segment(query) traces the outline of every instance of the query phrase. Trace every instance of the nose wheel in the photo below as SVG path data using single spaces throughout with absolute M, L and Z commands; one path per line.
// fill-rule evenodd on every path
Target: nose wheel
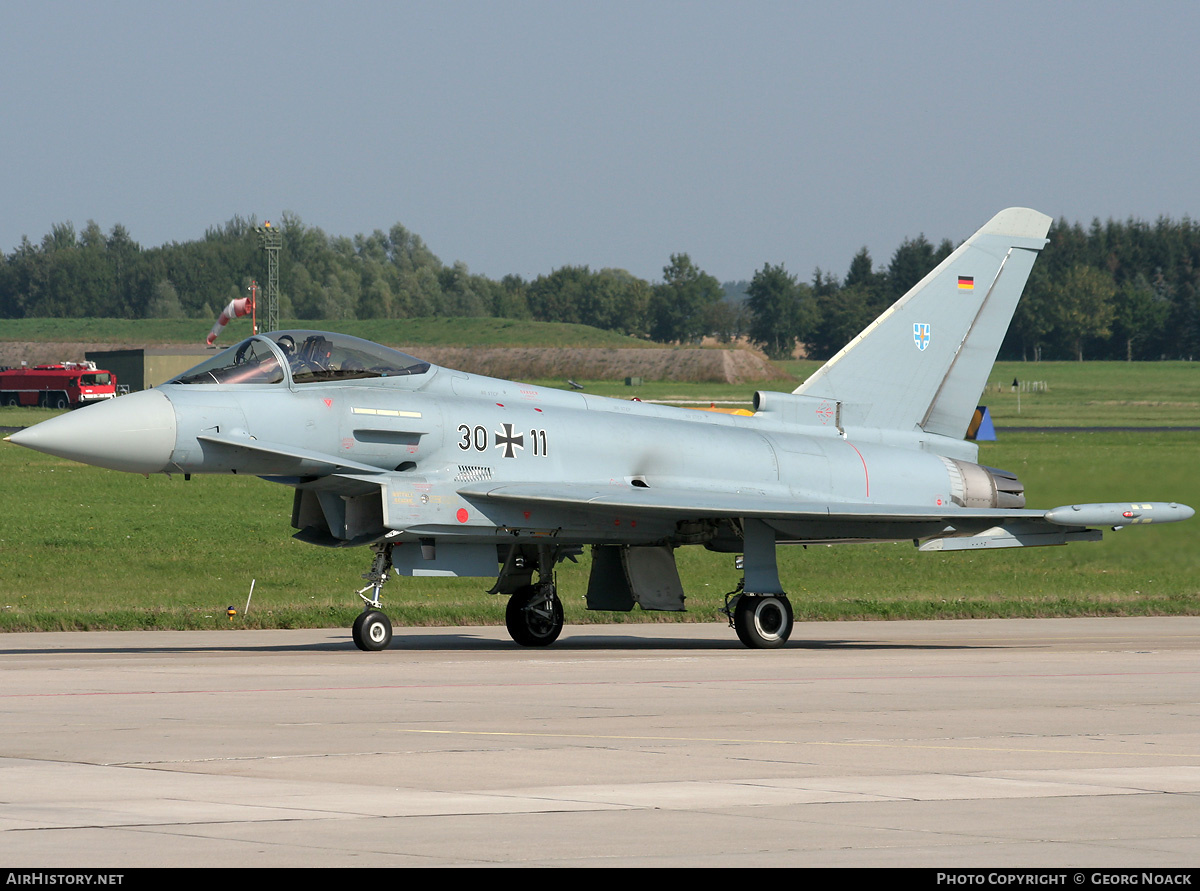
M 368 651 L 377 651 L 385 649 L 390 643 L 392 638 L 392 627 L 389 619 L 382 611 L 367 609 L 357 617 L 352 627 L 352 634 L 355 645 L 361 650 Z

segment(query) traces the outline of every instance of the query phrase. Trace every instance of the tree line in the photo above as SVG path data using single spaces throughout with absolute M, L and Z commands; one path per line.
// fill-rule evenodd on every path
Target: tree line
M 581 323 L 666 343 L 746 337 L 774 357 L 792 356 L 798 349 L 817 359 L 831 356 L 955 249 L 948 239 L 935 246 L 923 235 L 905 240 L 878 268 L 865 247 L 856 254 L 844 276 L 817 268 L 805 282 L 781 265 L 764 264 L 749 280 L 722 283 L 696 266 L 687 253 L 671 254 L 660 281 L 649 282 L 621 269 L 564 266 L 530 280 L 512 274 L 496 280 L 470 272 L 465 263 L 443 264 L 416 234 L 399 224 L 367 235 L 331 236 L 287 213 L 277 225 L 284 235 L 280 261 L 281 318 L 325 320 L 441 316 L 483 316 Z M 1048 245 L 1036 264 L 1000 355 L 1028 359 L 1189 359 L 1200 354 L 1200 224 L 1162 218 L 1152 224 L 1137 220 L 1093 222 L 1089 228 L 1060 219 L 1051 226 Z M 251 278 L 265 278 L 265 260 L 255 233 L 256 220 L 236 217 L 194 241 L 143 249 L 119 223 L 106 233 L 91 220 L 79 233 L 71 223 L 56 224 L 37 244 L 26 238 L 0 262 L 0 318 L 45 317 L 214 318 L 231 298 L 246 295 Z

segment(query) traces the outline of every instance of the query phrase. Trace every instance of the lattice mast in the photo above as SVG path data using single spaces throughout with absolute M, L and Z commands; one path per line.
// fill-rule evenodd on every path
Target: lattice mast
M 267 253 L 268 263 L 268 277 L 265 291 L 266 301 L 263 330 L 274 331 L 279 329 L 279 254 L 282 244 L 282 232 L 268 221 L 261 226 L 255 227 L 261 249 Z

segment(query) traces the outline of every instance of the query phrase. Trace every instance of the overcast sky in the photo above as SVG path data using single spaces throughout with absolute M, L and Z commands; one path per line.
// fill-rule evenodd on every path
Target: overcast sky
M 843 275 L 863 244 L 882 265 L 906 235 L 961 240 L 1003 207 L 1022 204 L 1068 220 L 1196 215 L 1200 179 L 1200 4 L 1140 2 L 589 2 L 11 2 L 0 26 L 0 251 L 10 253 L 24 234 L 37 242 L 55 222 L 123 224 L 143 247 L 194 239 L 236 215 L 275 220 L 284 209 L 335 236 L 403 225 L 420 235 L 439 258 L 496 278 L 512 271 L 529 278 L 567 264 L 622 268 L 657 281 L 671 253 L 683 252 L 720 280 L 748 278 L 765 263 L 782 263 L 806 280 L 817 265 Z

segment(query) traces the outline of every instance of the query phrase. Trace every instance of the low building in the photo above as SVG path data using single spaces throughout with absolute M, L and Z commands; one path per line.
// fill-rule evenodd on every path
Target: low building
M 195 366 L 213 355 L 214 350 L 192 345 L 167 345 L 142 348 L 103 350 L 90 350 L 85 353 L 86 358 L 115 374 L 122 392 L 133 392 L 154 387 Z

